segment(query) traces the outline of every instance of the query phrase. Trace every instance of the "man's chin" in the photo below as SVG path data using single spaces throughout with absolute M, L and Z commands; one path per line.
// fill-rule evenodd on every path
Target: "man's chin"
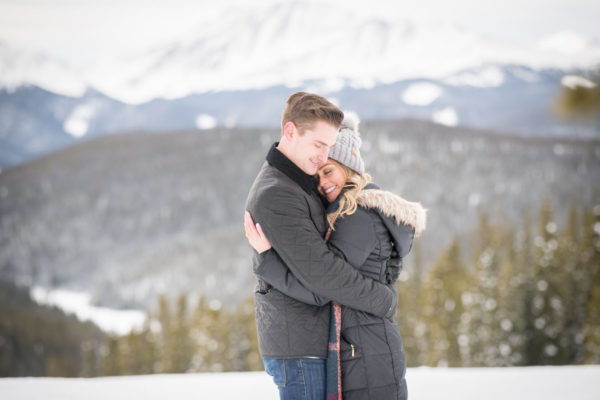
M 307 166 L 304 170 L 305 173 L 309 175 L 314 175 L 316 174 L 318 170 L 318 166 L 315 166 L 315 165 L 311 163 L 311 164 Z

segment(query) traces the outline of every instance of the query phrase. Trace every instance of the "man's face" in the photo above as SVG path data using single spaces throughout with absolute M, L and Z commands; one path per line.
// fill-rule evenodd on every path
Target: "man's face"
M 324 121 L 320 120 L 313 124 L 310 128 L 304 130 L 304 134 L 300 135 L 297 128 L 294 128 L 294 134 L 291 143 L 291 159 L 301 170 L 307 174 L 312 175 L 316 174 L 318 168 L 327 161 L 330 147 L 334 145 L 336 141 L 338 130 L 336 127 Z

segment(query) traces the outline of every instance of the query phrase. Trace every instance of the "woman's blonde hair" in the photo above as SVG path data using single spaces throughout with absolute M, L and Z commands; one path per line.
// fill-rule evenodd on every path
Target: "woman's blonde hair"
M 340 197 L 338 209 L 331 213 L 327 214 L 327 219 L 332 230 L 334 230 L 334 224 L 337 219 L 346 215 L 351 215 L 357 210 L 357 198 L 359 193 L 365 186 L 371 182 L 371 176 L 367 173 L 360 174 L 340 163 L 334 160 L 342 169 L 346 178 L 343 192 Z

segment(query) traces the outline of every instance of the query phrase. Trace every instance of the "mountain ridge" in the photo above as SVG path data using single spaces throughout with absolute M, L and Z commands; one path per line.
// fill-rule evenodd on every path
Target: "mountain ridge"
M 15 48 L 5 41 L 0 43 L 0 87 L 13 89 L 21 84 L 32 84 L 62 94 L 81 96 L 87 88 L 93 88 L 117 100 L 130 104 L 141 104 L 157 98 L 172 99 L 215 91 L 261 89 L 278 85 L 295 86 L 311 81 L 342 80 L 347 87 L 364 88 L 415 78 L 440 80 L 464 70 L 491 64 L 502 66 L 513 64 L 535 69 L 590 70 L 600 64 L 600 41 L 572 32 L 557 32 L 544 38 L 536 45 L 512 42 L 474 33 L 448 23 L 430 23 L 412 21 L 393 14 L 382 16 L 367 15 L 351 7 L 341 7 L 337 4 L 303 1 L 281 2 L 249 6 L 224 7 L 208 20 L 198 17 L 198 25 L 176 38 L 152 44 L 136 53 L 95 64 L 83 72 L 64 64 L 61 74 L 57 69 L 61 63 L 55 57 Z

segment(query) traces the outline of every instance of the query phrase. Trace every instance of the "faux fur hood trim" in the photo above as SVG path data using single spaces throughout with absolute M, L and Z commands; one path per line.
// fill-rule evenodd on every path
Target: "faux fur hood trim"
M 410 202 L 388 191 L 377 189 L 364 189 L 358 194 L 357 203 L 361 206 L 367 208 L 376 208 L 385 215 L 395 220 L 398 225 L 402 223 L 412 226 L 415 230 L 415 237 L 419 237 L 425 229 L 426 225 L 426 209 L 422 207 L 420 203 L 416 202 Z

